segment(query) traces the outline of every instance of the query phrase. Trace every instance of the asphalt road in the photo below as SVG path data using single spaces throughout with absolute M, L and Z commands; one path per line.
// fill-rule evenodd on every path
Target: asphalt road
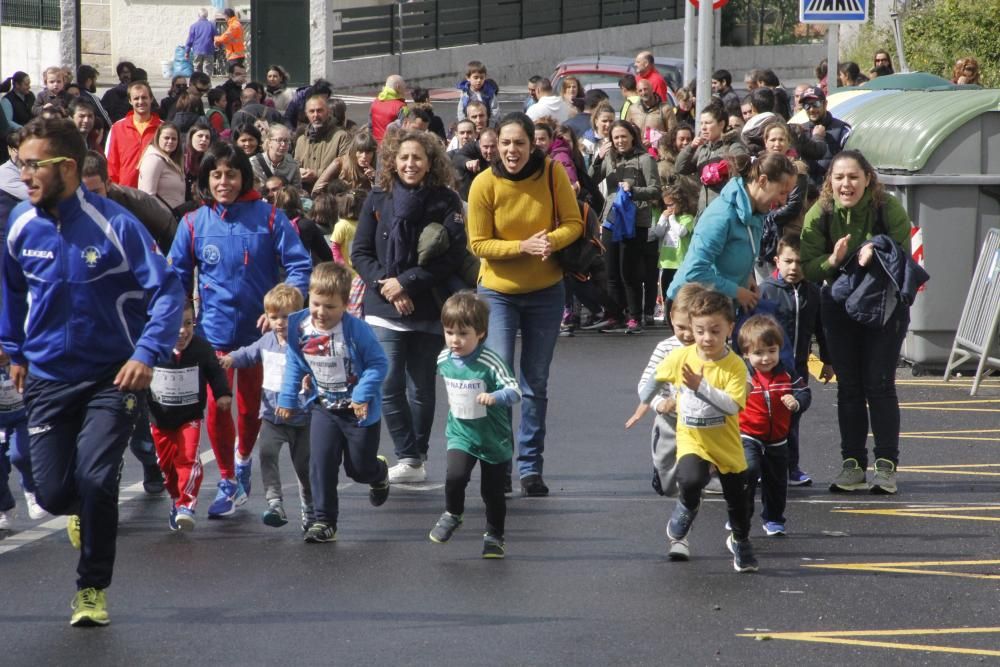
M 344 484 L 337 544 L 305 545 L 294 522 L 281 529 L 265 527 L 258 518 L 264 507 L 255 463 L 255 487 L 248 504 L 231 519 L 210 522 L 203 517 L 218 478 L 215 463 L 207 465 L 197 528 L 190 535 L 167 531 L 168 499 L 135 493 L 142 469 L 127 454 L 117 566 L 109 597 L 112 625 L 103 629 L 71 629 L 68 624 L 77 556 L 62 530 L 27 531 L 38 522 L 19 521 L 21 531 L 0 542 L 0 665 L 397 664 L 432 665 L 704 665 L 975 664 L 1000 660 L 1000 561 L 996 560 L 1000 514 L 1000 384 L 994 379 L 972 400 L 966 387 L 900 372 L 903 419 L 901 493 L 895 497 L 830 495 L 825 488 L 839 466 L 833 386 L 816 386 L 813 407 L 804 419 L 803 467 L 817 478 L 816 486 L 790 490 L 788 537 L 765 538 L 756 520 L 752 536 L 762 565 L 759 574 L 736 575 L 724 545 L 725 509 L 719 497 L 709 497 L 691 535 L 692 561 L 668 562 L 663 529 L 674 501 L 655 496 L 650 487 L 649 421 L 627 433 L 621 426 L 635 404 L 635 382 L 662 329 L 636 337 L 591 335 L 559 340 L 552 378 L 546 470 L 550 498 L 510 498 L 505 561 L 479 558 L 484 517 L 473 479 L 464 525 L 448 545 L 432 544 L 426 536 L 444 506 L 443 391 L 426 485 L 394 488 L 383 508 L 369 506 L 366 487 Z M 295 497 L 290 461 L 283 459 L 286 499 Z M 391 454 L 393 445 L 384 434 L 382 451 Z

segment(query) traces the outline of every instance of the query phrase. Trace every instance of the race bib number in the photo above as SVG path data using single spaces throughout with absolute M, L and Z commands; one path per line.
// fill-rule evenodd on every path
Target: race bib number
M 264 390 L 279 393 L 281 390 L 286 361 L 286 357 L 284 353 L 280 353 L 262 349 L 263 381 L 262 385 Z
M 22 409 L 24 407 L 22 395 L 16 389 L 13 381 L 9 379 L 4 379 L 0 384 L 0 412 L 11 412 Z
M 199 367 L 188 367 L 190 368 L 175 369 L 155 368 L 150 388 L 154 401 L 165 406 L 185 406 L 197 404 L 199 399 Z
M 306 354 L 305 358 L 315 378 L 319 390 L 332 393 L 341 393 L 348 391 L 345 363 L 344 357 L 339 355 L 331 356 L 312 355 Z
M 684 425 L 692 429 L 711 428 L 725 424 L 727 415 L 710 403 L 702 399 L 689 389 L 681 386 L 680 417 Z
M 487 417 L 487 406 L 479 404 L 475 401 L 478 395 L 485 392 L 485 382 L 481 380 L 461 380 L 445 378 L 445 384 L 448 396 L 450 410 L 455 418 L 466 420 L 479 419 Z

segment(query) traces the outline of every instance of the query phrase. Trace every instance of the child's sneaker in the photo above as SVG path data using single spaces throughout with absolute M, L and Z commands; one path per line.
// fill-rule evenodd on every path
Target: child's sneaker
M 148 465 L 144 465 L 143 468 L 144 479 L 143 484 L 144 492 L 148 495 L 159 495 L 163 493 L 165 489 L 165 484 L 162 472 L 156 463 Z
M 686 538 L 675 539 L 671 536 L 669 524 L 667 525 L 666 533 L 670 546 L 668 552 L 668 558 L 673 561 L 688 561 L 690 558 L 690 553 L 689 544 Z
M 177 508 L 172 505 L 169 512 L 168 521 L 168 526 L 171 531 L 176 532 L 181 529 L 177 523 Z
M 454 532 L 461 524 L 463 520 L 462 515 L 455 515 L 445 511 L 438 520 L 429 534 L 429 539 L 436 543 L 444 543 L 448 541 Z
M 104 589 L 86 588 L 78 591 L 71 605 L 73 612 L 71 619 L 71 626 L 78 627 L 84 627 L 107 626 L 110 621 L 107 610 L 106 595 Z
M 237 453 L 235 461 L 235 472 L 236 478 L 241 485 L 245 494 L 249 495 L 251 488 L 252 458 L 242 460 Z
M 386 457 L 378 454 L 377 459 L 386 465 L 386 476 L 382 482 L 370 485 L 369 500 L 372 506 L 378 507 L 384 504 L 389 496 L 390 488 L 389 467 Z
M 5 511 L 0 511 L 0 531 L 8 531 L 12 529 L 14 520 L 16 515 L 16 508 L 12 508 Z
M 767 536 L 785 536 L 786 534 L 785 524 L 778 522 L 769 522 L 771 521 L 763 523 L 763 530 Z
M 312 524 L 305 533 L 304 541 L 308 543 L 323 543 L 336 541 L 337 532 L 335 528 L 323 522 L 316 521 Z
M 896 477 L 896 466 L 892 461 L 880 458 L 875 461 L 875 472 L 872 485 L 870 491 L 874 494 L 893 494 L 897 493 Z
M 216 496 L 208 511 L 208 515 L 209 519 L 230 516 L 235 513 L 236 506 L 244 504 L 247 499 L 245 492 L 239 482 L 234 479 L 222 479 L 218 484 L 218 491 Z
M 865 469 L 861 467 L 857 459 L 853 458 L 848 458 L 843 461 L 842 470 L 829 487 L 830 492 L 847 492 L 867 488 Z
M 491 533 L 485 533 L 483 543 L 482 558 L 487 559 L 503 559 L 505 556 L 505 545 L 503 537 L 495 535 Z
M 36 493 L 25 491 L 24 495 L 29 518 L 33 520 L 37 520 L 44 519 L 50 516 L 49 512 L 48 512 L 38 504 L 35 494 Z
M 278 499 L 273 499 L 268 502 L 268 509 L 262 513 L 262 522 L 266 525 L 273 527 L 279 527 L 284 526 L 288 522 L 286 513 L 283 507 L 282 501 Z
M 682 540 L 687 537 L 700 506 L 693 509 L 686 508 L 680 500 L 678 500 L 666 529 L 668 537 L 672 540 Z
M 749 540 L 740 542 L 735 540 L 731 533 L 727 538 L 726 545 L 729 550 L 734 556 L 733 563 L 735 570 L 740 573 L 755 572 L 759 571 L 759 564 L 753 553 L 752 545 Z
M 624 333 L 627 329 L 626 324 L 613 318 L 609 318 L 604 325 L 598 329 L 600 333 Z
M 194 511 L 187 507 L 182 506 L 182 507 L 177 508 L 176 519 L 176 524 L 181 531 L 192 531 L 195 527 L 195 523 Z
M 627 334 L 639 334 L 643 333 L 643 327 L 641 321 L 634 319 L 627 320 L 625 332 Z
M 418 483 L 426 481 L 427 476 L 426 467 L 422 462 L 415 465 L 403 462 L 399 462 L 394 466 L 390 467 L 388 470 L 390 484 L 403 483 Z
M 788 485 L 791 486 L 811 486 L 813 482 L 812 478 L 806 473 L 797 468 L 789 472 Z

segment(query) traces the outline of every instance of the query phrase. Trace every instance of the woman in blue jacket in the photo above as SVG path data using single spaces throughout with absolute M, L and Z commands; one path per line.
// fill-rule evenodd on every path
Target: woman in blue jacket
M 311 265 L 310 257 L 283 211 L 263 201 L 254 186 L 252 167 L 246 153 L 230 144 L 217 143 L 203 156 L 198 185 L 210 202 L 183 217 L 168 257 L 175 271 L 180 277 L 188 294 L 193 291 L 195 268 L 198 274 L 198 335 L 206 339 L 220 356 L 254 342 L 260 335 L 258 327 L 264 326 L 263 295 L 281 281 L 282 271 L 286 282 L 307 294 Z M 206 425 L 220 471 L 219 493 L 208 511 L 209 517 L 231 515 L 236 505 L 244 503 L 250 488 L 251 455 L 260 426 L 259 414 L 263 373 L 261 365 L 240 369 L 236 387 L 238 422 L 235 426 L 230 412 L 217 410 L 214 393 L 209 398 Z M 239 456 L 233 457 L 237 429 L 239 437 Z M 231 386 L 237 373 L 232 368 L 227 371 Z
M 745 309 L 751 310 L 757 305 L 758 297 L 753 277 L 753 269 L 761 240 L 764 214 L 784 202 L 795 184 L 796 168 L 785 155 L 770 153 L 752 162 L 744 156 L 731 158 L 730 172 L 739 174 L 728 181 L 717 198 L 710 203 L 697 222 L 687 254 L 668 290 L 667 298 L 673 300 L 681 286 L 690 282 L 701 283 L 734 299 Z

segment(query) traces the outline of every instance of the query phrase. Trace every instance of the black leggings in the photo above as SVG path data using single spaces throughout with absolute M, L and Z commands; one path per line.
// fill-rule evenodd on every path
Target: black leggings
M 750 507 L 747 484 L 747 473 L 744 471 L 739 473 L 719 474 L 733 535 L 737 541 L 745 541 L 749 536 Z M 686 454 L 678 460 L 676 467 L 676 477 L 679 488 L 680 500 L 687 509 L 697 508 L 701 502 L 702 490 L 709 481 L 709 462 L 693 454 Z
M 447 449 L 446 496 L 446 510 L 453 515 L 463 515 L 465 507 L 465 491 L 476 463 L 479 462 L 481 474 L 481 495 L 486 507 L 487 531 L 499 537 L 504 535 L 506 508 L 504 489 L 507 474 L 507 463 L 489 464 L 459 449 Z
M 608 290 L 612 300 L 627 307 L 629 318 L 642 321 L 643 307 L 643 258 L 647 243 L 648 227 L 635 227 L 635 237 L 617 242 L 612 241 L 612 233 L 610 229 L 602 229 L 602 241 L 607 249 L 605 256 L 608 275 Z

